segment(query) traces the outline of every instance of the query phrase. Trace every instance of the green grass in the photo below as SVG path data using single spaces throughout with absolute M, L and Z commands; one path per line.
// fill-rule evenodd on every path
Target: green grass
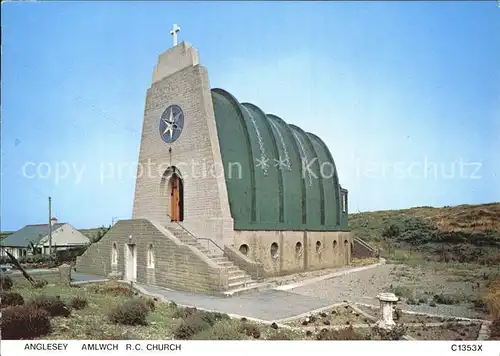
M 76 295 L 88 299 L 88 306 L 81 310 L 73 310 L 68 318 L 58 317 L 52 318 L 53 332 L 43 339 L 129 339 L 152 340 L 171 339 L 175 329 L 183 322 L 182 318 L 176 317 L 180 314 L 179 309 L 175 304 L 157 302 L 154 311 L 150 312 L 147 319 L 148 326 L 129 326 L 111 323 L 108 319 L 108 314 L 113 307 L 138 296 L 109 292 L 102 288 L 89 285 L 77 288 L 62 285 L 58 285 L 35 289 L 24 287 L 14 287 L 12 291 L 18 292 L 27 300 L 38 295 L 60 296 L 65 302 L 69 302 Z M 224 339 L 253 339 L 241 331 L 242 321 L 233 319 L 217 322 L 213 329 L 223 334 L 215 335 L 214 331 L 204 330 L 203 334 L 194 336 L 193 339 L 201 339 L 209 337 Z M 245 321 L 245 323 L 254 324 L 260 331 L 260 339 L 271 338 L 278 332 L 268 325 L 256 324 Z M 293 339 L 305 338 L 305 333 L 284 329 L 278 330 Z M 109 283 L 105 285 L 114 287 L 117 283 Z

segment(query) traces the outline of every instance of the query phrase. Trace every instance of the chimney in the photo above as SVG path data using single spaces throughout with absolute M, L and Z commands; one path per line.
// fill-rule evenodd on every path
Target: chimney
M 51 226 L 55 226 L 53 225 L 57 224 L 58 221 L 56 217 L 52 217 L 50 223 L 51 221 Z

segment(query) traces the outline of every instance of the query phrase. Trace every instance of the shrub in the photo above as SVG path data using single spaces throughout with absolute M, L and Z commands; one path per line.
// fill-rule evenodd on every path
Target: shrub
M 377 327 L 372 327 L 372 332 L 379 336 L 380 340 L 402 340 L 405 335 L 406 335 L 407 331 L 407 327 L 401 324 L 399 324 L 390 329 L 385 329 Z
M 51 327 L 49 315 L 47 311 L 40 309 L 35 309 L 24 306 L 15 306 L 3 310 L 0 324 L 2 333 L 2 339 L 14 340 L 38 338 L 51 332 Z
M 172 317 L 176 319 L 180 318 L 181 319 L 185 319 L 197 312 L 197 309 L 188 307 L 186 308 L 179 307 L 174 303 L 172 304 L 171 304 L 174 309 L 175 307 L 174 313 L 173 311 Z
M 500 318 L 498 318 L 491 323 L 490 328 L 490 340 L 500 340 Z
M 394 224 L 390 224 L 390 225 L 386 227 L 382 233 L 382 236 L 389 238 L 394 238 L 398 236 L 400 232 L 400 230 L 398 226 Z
M 0 307 L 13 306 L 23 305 L 24 303 L 24 298 L 19 293 L 11 292 L 2 292 L 0 295 Z
M 13 283 L 12 279 L 8 275 L 4 273 L 0 273 L 0 290 L 4 290 L 4 291 L 12 289 Z
M 245 334 L 240 332 L 237 326 L 234 321 L 222 321 L 217 323 L 213 326 L 198 333 L 191 337 L 192 340 L 242 340 L 246 339 Z
M 53 317 L 60 316 L 64 317 L 68 317 L 71 312 L 70 310 L 59 297 L 40 295 L 42 296 L 37 296 L 29 300 L 27 304 L 29 308 L 36 309 L 41 309 L 47 311 L 48 314 Z
M 121 296 L 132 297 L 134 296 L 134 291 L 130 288 L 127 286 L 117 283 L 106 283 L 104 284 L 97 284 L 93 286 L 92 287 L 92 291 L 97 294 L 109 294 L 117 296 Z
M 411 305 L 419 305 L 419 301 L 413 298 L 410 298 L 406 300 L 406 304 Z
M 43 288 L 49 283 L 45 280 L 37 280 L 33 283 L 32 287 L 38 289 Z
M 146 304 L 144 300 L 138 298 L 134 298 L 136 299 L 129 300 L 122 304 L 116 307 L 109 313 L 108 317 L 111 322 L 116 324 L 129 325 L 147 325 L 147 317 L 150 311 Z
M 146 306 L 151 310 L 149 311 L 154 311 L 156 309 L 156 305 L 153 299 L 149 298 L 146 298 L 145 301 Z
M 488 284 L 488 292 L 485 298 L 487 307 L 493 319 L 500 319 L 500 278 L 496 278 L 491 280 Z
M 200 311 L 195 308 L 176 308 L 173 314 L 173 318 L 179 318 L 183 320 L 174 332 L 174 338 L 183 340 L 188 339 L 217 324 L 218 322 L 230 320 L 229 316 L 225 314 L 209 312 L 204 311 Z
M 261 334 L 259 328 L 255 325 L 251 323 L 246 322 L 242 322 L 238 327 L 238 331 L 250 337 L 257 338 L 255 339 L 260 338 Z
M 438 294 L 434 295 L 433 299 L 436 304 L 450 305 L 459 304 L 460 302 L 460 300 L 455 297 L 450 295 L 449 295 Z
M 351 325 L 351 327 L 338 330 L 327 330 L 325 329 L 318 333 L 316 339 L 319 340 L 364 340 L 367 338 L 355 332 Z
M 401 298 L 413 298 L 413 292 L 410 288 L 403 286 L 397 286 L 393 288 L 393 293 L 397 296 Z
M 88 300 L 84 297 L 79 296 L 75 296 L 71 299 L 70 304 L 70 305 L 73 309 L 78 310 L 84 309 L 88 304 Z
M 184 319 L 180 325 L 174 330 L 174 339 L 187 340 L 191 338 L 195 335 L 211 328 L 211 325 L 204 319 L 202 314 L 195 313 Z

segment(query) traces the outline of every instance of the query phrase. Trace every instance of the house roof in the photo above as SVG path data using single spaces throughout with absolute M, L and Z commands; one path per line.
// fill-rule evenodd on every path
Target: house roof
M 44 237 L 49 233 L 49 224 L 37 224 L 35 225 L 27 225 L 21 229 L 9 235 L 2 240 L 1 241 L 1 245 L 5 246 L 18 247 L 27 247 L 30 242 L 37 243 Z M 52 226 L 52 232 L 64 225 L 64 223 L 57 223 Z

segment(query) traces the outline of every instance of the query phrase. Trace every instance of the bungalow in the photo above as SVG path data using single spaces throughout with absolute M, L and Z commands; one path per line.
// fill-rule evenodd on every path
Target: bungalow
M 17 258 L 24 257 L 34 254 L 49 254 L 50 243 L 49 238 L 49 224 L 37 224 L 35 225 L 28 225 L 4 238 L 0 243 L 9 252 Z M 58 223 L 56 218 L 51 218 L 52 232 L 52 244 L 53 250 L 58 250 L 67 249 L 78 246 L 90 245 L 90 241 L 87 237 L 77 230 L 71 225 L 67 223 Z M 2 248 L 0 255 L 5 254 Z

